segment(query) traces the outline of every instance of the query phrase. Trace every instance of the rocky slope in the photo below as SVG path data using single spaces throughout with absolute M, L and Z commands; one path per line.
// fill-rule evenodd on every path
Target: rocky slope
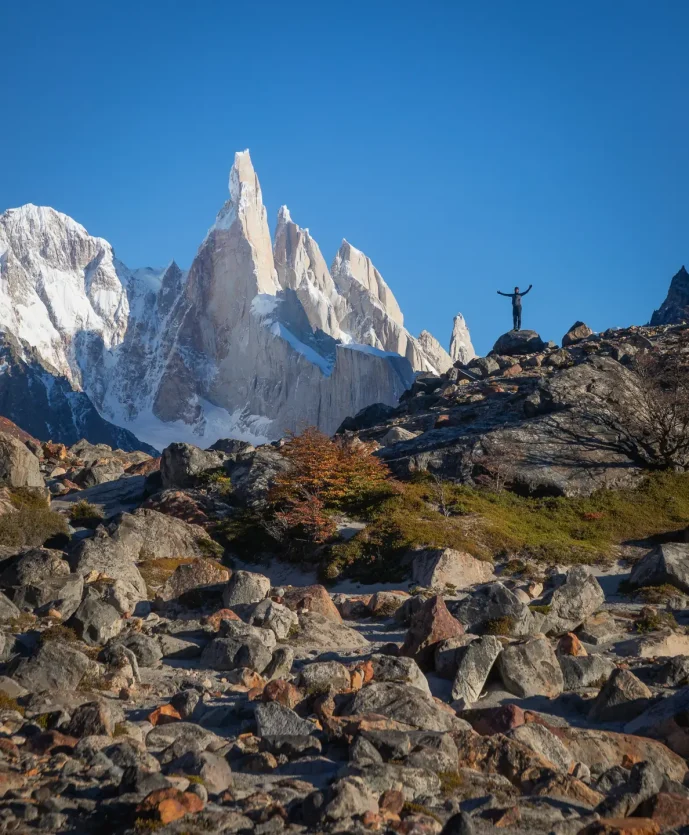
M 217 562 L 222 550 L 208 533 L 235 508 L 264 497 L 281 452 L 227 442 L 223 452 L 171 444 L 141 498 L 101 525 L 72 513 L 73 529 L 43 546 L 4 546 L 0 568 L 0 828 L 7 832 L 218 833 L 361 833 L 449 835 L 495 831 L 544 835 L 681 832 L 689 823 L 687 710 L 689 705 L 689 638 L 686 633 L 689 545 L 676 541 L 650 547 L 636 566 L 510 569 L 511 563 L 489 564 L 448 548 L 416 551 L 412 591 L 384 587 L 344 591 L 280 580 L 277 563 L 245 569 Z M 25 482 L 54 484 L 55 467 L 93 469 L 125 464 L 120 454 L 82 444 L 69 449 L 47 444 L 35 452 L 11 437 L 0 445 L 0 476 L 10 497 Z M 622 578 L 631 591 L 665 594 L 662 609 L 619 594 Z M 221 464 L 231 474 L 233 490 L 229 497 L 213 479 Z M 27 512 L 16 500 L 0 505 L 0 532 L 6 517 Z M 139 476 L 129 474 L 107 483 L 123 490 Z M 73 496 L 93 500 L 102 483 Z
M 260 186 L 247 151 L 237 154 L 230 176 L 230 196 L 199 249 L 188 274 L 171 262 L 166 268 L 131 270 L 117 260 L 108 241 L 90 236 L 77 222 L 51 209 L 28 205 L 0 215 L 0 326 L 49 373 L 61 375 L 75 391 L 85 393 L 103 418 L 158 446 L 188 437 L 210 443 L 223 436 L 256 441 L 279 438 L 287 431 L 310 423 L 332 433 L 344 417 L 373 402 L 395 403 L 418 371 L 445 372 L 452 360 L 430 333 L 416 339 L 404 328 L 403 317 L 393 293 L 368 258 L 344 240 L 330 270 L 309 232 L 294 224 L 285 206 L 280 210 L 273 246 Z M 468 332 L 458 338 L 468 343 Z
M 579 322 L 563 340 L 564 348 L 544 343 L 534 331 L 509 332 L 500 338 L 489 356 L 458 363 L 443 376 L 420 375 L 396 408 L 373 406 L 343 423 L 340 431 L 382 444 L 378 455 L 402 478 L 420 470 L 472 485 L 478 476 L 498 470 L 513 483 L 515 490 L 534 496 L 587 494 L 604 487 L 620 487 L 633 485 L 643 466 L 624 450 L 613 422 L 608 419 L 617 404 L 629 412 L 640 399 L 637 380 L 627 366 L 639 352 L 673 355 L 688 332 L 686 326 L 635 327 L 596 334 Z

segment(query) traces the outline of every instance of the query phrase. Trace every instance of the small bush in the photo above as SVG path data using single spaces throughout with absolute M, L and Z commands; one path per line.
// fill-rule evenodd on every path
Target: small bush
M 674 629 L 678 628 L 677 622 L 672 613 L 668 612 L 651 609 L 644 609 L 635 624 L 635 632 L 643 634 L 669 628 Z
M 633 597 L 649 604 L 663 604 L 686 595 L 675 587 L 669 584 L 665 584 L 658 586 L 650 586 L 638 588 L 631 591 Z
M 0 546 L 6 546 L 23 548 L 40 546 L 49 539 L 58 534 L 66 534 L 68 529 L 65 519 L 58 513 L 51 511 L 47 500 L 42 495 L 26 490 L 13 490 L 11 500 L 16 509 L 15 513 L 8 513 L 0 516 Z
M 223 547 L 219 543 L 212 539 L 200 538 L 196 540 L 196 544 L 204 557 L 218 559 L 222 558 L 224 551 Z
M 0 691 L 0 711 L 5 710 L 10 710 L 18 712 L 21 716 L 25 716 L 25 709 L 21 706 L 19 704 L 16 699 L 9 696 L 3 691 Z
M 40 635 L 39 640 L 43 644 L 53 641 L 65 643 L 74 643 L 80 640 L 76 632 L 73 628 L 60 624 L 55 624 L 44 630 Z
M 515 625 L 514 617 L 506 616 L 501 618 L 490 620 L 486 623 L 485 633 L 489 635 L 500 636 L 509 636 L 513 633 Z
M 97 506 L 91 503 L 86 500 L 82 499 L 73 504 L 69 511 L 69 518 L 72 525 L 76 527 L 82 527 L 94 529 L 103 521 L 104 517 L 102 513 Z
M 456 772 L 450 771 L 442 771 L 438 773 L 440 780 L 440 793 L 446 798 L 452 797 L 454 794 L 464 786 L 464 781 L 460 775 Z
M 528 608 L 529 608 L 531 612 L 546 615 L 550 612 L 551 606 L 549 605 L 542 605 L 530 604 Z

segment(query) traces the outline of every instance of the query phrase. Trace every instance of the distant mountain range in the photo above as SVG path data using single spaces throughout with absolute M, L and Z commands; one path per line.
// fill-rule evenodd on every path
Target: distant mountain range
M 173 262 L 163 269 L 130 269 L 117 259 L 108 241 L 90 236 L 77 222 L 51 208 L 28 205 L 0 214 L 0 413 L 36 436 L 70 443 L 81 437 L 129 449 L 148 444 L 159 449 L 176 439 L 207 446 L 223 436 L 263 443 L 310 424 L 332 433 L 344 418 L 375 402 L 394 405 L 418 372 L 443 373 L 458 359 L 466 362 L 475 355 L 462 315 L 456 317 L 449 354 L 427 330 L 416 339 L 404 326 L 403 315 L 393 293 L 368 257 L 344 240 L 329 270 L 315 240 L 292 220 L 286 206 L 279 210 L 273 244 L 259 183 L 247 150 L 236 154 L 229 181 L 230 194 L 186 273 Z

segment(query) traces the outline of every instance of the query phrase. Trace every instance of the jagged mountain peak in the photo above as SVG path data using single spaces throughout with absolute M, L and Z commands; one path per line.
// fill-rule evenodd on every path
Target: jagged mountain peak
M 32 347 L 43 366 L 65 376 L 76 391 L 82 389 L 103 416 L 159 448 L 176 439 L 208 444 L 221 437 L 237 437 L 256 443 L 279 438 L 288 430 L 311 424 L 332 432 L 345 417 L 376 401 L 392 405 L 413 379 L 413 371 L 444 371 L 450 358 L 428 332 L 417 341 L 405 328 L 398 302 L 369 257 L 344 239 L 330 269 L 310 231 L 296 224 L 286 206 L 279 208 L 273 245 L 259 181 L 248 150 L 236 153 L 229 177 L 229 195 L 187 273 L 172 260 L 163 268 L 130 269 L 115 258 L 109 242 L 90 236 L 82 226 L 49 208 L 29 206 L 0 215 L 0 326 Z
M 651 320 L 651 325 L 677 324 L 683 322 L 689 321 L 689 274 L 683 264 L 678 272 L 672 278 L 667 296 L 660 308 L 653 313 Z
M 449 353 L 453 362 L 458 362 L 466 363 L 473 359 L 476 355 L 471 339 L 468 327 L 463 314 L 457 313 L 453 320 L 453 328 L 450 343 L 450 349 Z

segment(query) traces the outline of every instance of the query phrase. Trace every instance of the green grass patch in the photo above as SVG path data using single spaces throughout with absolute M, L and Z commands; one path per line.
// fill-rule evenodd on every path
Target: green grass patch
M 80 641 L 79 637 L 74 629 L 63 624 L 55 624 L 42 631 L 39 637 L 41 644 L 45 644 L 52 641 L 64 643 L 75 643 Z
M 51 537 L 61 533 L 67 533 L 67 524 L 64 518 L 58 513 L 51 511 L 48 501 L 42 494 L 28 489 L 17 489 L 12 491 L 10 500 L 16 509 L 15 513 L 8 513 L 0 516 L 0 546 L 23 547 L 31 547 L 40 546 Z
M 102 513 L 97 506 L 91 503 L 86 500 L 82 499 L 73 504 L 69 511 L 69 518 L 72 525 L 76 527 L 82 527 L 94 529 L 103 521 L 104 517 Z
M 644 634 L 667 628 L 674 629 L 678 628 L 677 621 L 672 613 L 664 611 L 648 610 L 644 610 L 635 624 L 635 630 L 637 633 Z

